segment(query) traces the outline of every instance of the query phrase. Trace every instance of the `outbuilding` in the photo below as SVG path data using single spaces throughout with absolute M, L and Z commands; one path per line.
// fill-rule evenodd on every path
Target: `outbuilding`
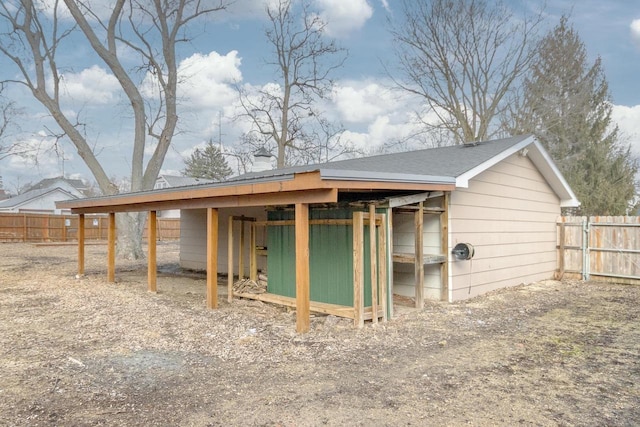
M 217 307 L 217 273 L 228 273 L 228 297 L 248 297 L 297 307 L 297 331 L 308 331 L 310 310 L 352 318 L 356 325 L 393 316 L 393 295 L 411 297 L 419 309 L 427 298 L 454 302 L 499 288 L 550 278 L 556 269 L 556 220 L 563 207 L 578 207 L 578 200 L 540 143 L 531 136 L 519 136 L 498 140 L 249 173 L 225 182 L 63 202 L 58 205 L 75 213 L 110 213 L 111 232 L 109 241 L 108 278 L 114 280 L 115 212 L 149 211 L 149 289 L 155 290 L 155 245 L 152 232 L 158 210 L 181 209 L 180 260 L 182 267 L 207 270 L 207 305 Z M 235 277 L 258 280 L 259 276 L 267 281 L 267 291 L 261 294 L 234 290 Z M 79 230 L 79 270 L 83 270 L 83 238 Z

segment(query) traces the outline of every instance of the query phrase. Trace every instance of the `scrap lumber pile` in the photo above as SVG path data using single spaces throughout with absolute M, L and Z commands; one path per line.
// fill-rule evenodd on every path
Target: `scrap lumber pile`
M 264 274 L 258 274 L 258 280 L 256 281 L 249 279 L 241 279 L 237 281 L 233 284 L 233 289 L 234 293 L 242 294 L 243 293 L 255 294 L 259 294 L 267 292 L 267 276 Z

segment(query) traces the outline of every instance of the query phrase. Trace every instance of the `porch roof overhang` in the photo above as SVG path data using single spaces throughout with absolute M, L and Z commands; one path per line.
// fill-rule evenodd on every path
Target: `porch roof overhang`
M 340 192 L 413 191 L 419 192 L 432 191 L 452 191 L 455 187 L 455 178 L 423 175 L 334 170 L 320 168 L 316 170 L 296 173 L 286 173 L 269 177 L 244 179 L 240 178 L 229 182 L 137 192 L 92 198 L 61 201 L 56 203 L 57 207 L 63 209 L 70 209 L 72 213 L 95 213 L 145 211 L 176 209 L 214 208 L 287 205 L 299 203 L 336 203 Z

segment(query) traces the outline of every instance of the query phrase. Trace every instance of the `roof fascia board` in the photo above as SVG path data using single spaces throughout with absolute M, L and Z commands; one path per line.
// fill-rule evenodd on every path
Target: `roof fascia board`
M 533 145 L 536 149 L 531 151 L 528 155 L 531 160 L 536 166 L 552 188 L 561 199 L 561 207 L 577 207 L 581 204 L 565 179 L 553 161 L 548 153 L 538 140 L 534 140 Z
M 411 183 L 455 184 L 455 178 L 446 176 L 418 175 L 411 174 L 389 173 L 331 169 L 320 169 L 320 175 L 323 180 L 350 181 L 388 182 Z
M 526 147 L 535 141 L 534 136 L 530 136 L 525 139 L 503 151 L 488 160 L 464 173 L 456 177 L 456 188 L 468 188 L 470 179 L 471 179 L 517 152 Z

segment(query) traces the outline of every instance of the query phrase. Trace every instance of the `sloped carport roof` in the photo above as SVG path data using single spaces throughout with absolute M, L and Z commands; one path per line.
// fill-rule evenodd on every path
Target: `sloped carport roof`
M 470 179 L 508 157 L 524 150 L 559 197 L 563 207 L 579 206 L 578 200 L 542 146 L 530 134 L 481 143 L 427 149 L 400 153 L 396 153 L 310 165 L 292 167 L 245 174 L 223 182 L 122 194 L 112 196 L 57 202 L 58 207 L 70 209 L 75 213 L 86 213 L 187 208 L 251 206 L 303 203 L 329 203 L 338 201 L 338 192 L 415 191 L 450 191 L 458 187 L 467 187 Z

